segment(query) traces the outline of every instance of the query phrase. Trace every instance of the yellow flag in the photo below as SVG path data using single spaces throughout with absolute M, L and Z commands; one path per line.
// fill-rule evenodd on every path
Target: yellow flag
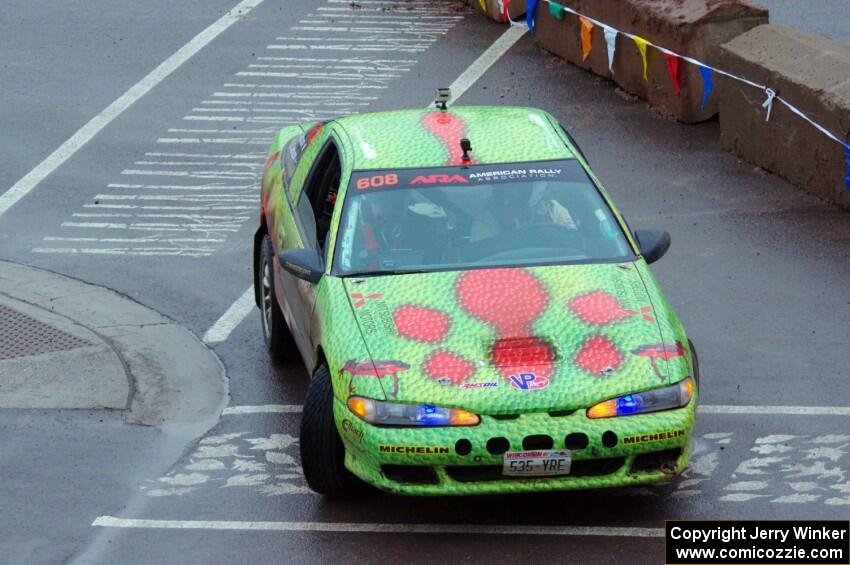
M 644 71 L 644 76 L 645 80 L 648 80 L 648 68 L 647 49 L 648 41 L 638 36 L 633 36 L 633 39 L 637 46 L 640 52 L 642 58 Z
M 588 57 L 592 49 L 592 31 L 595 26 L 594 26 L 593 22 L 584 17 L 580 17 L 581 25 L 582 61 L 586 60 Z
M 488 12 L 486 1 L 487 0 L 479 0 L 479 3 L 482 10 L 485 14 Z

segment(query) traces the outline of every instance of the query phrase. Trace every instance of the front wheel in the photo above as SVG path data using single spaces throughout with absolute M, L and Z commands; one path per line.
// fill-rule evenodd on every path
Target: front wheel
M 265 234 L 261 244 L 258 275 L 256 283 L 259 287 L 261 318 L 264 341 L 273 360 L 281 361 L 290 356 L 295 350 L 294 340 L 281 311 L 276 296 L 274 277 L 274 251 L 270 237 Z
M 317 369 L 310 383 L 303 408 L 300 432 L 300 453 L 303 472 L 308 485 L 315 492 L 331 497 L 351 497 L 362 493 L 365 489 L 365 484 L 351 473 L 344 465 L 345 449 L 336 427 L 333 412 L 334 395 L 329 371 L 326 365 L 321 365 Z

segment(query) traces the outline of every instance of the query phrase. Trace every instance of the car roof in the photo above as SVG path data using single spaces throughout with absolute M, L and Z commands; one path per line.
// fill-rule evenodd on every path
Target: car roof
M 447 111 L 415 109 L 368 113 L 346 116 L 335 121 L 348 136 L 348 153 L 354 157 L 350 165 L 356 170 L 431 167 L 461 164 L 460 138 L 469 138 L 472 146 L 471 156 L 474 163 L 504 163 L 576 158 L 556 130 L 556 121 L 545 112 L 531 108 L 500 106 L 451 106 Z

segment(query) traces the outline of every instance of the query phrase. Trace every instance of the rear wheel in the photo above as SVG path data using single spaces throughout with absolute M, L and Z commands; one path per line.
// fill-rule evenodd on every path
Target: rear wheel
M 271 357 L 276 361 L 281 361 L 289 357 L 295 351 L 294 340 L 281 311 L 277 300 L 274 281 L 274 269 L 273 262 L 274 252 L 270 237 L 266 234 L 262 240 L 260 253 L 259 266 L 256 283 L 259 287 L 260 303 L 262 328 L 264 340 Z
M 316 492 L 331 497 L 348 497 L 362 494 L 367 486 L 344 466 L 345 449 L 336 427 L 333 412 L 334 395 L 329 371 L 326 365 L 322 365 L 317 368 L 309 386 L 303 409 L 300 433 L 300 454 L 304 475 L 309 487 Z

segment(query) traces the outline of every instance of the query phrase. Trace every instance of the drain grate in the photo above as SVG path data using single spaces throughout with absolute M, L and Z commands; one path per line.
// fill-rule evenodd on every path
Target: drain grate
M 64 351 L 94 345 L 83 339 L 48 325 L 19 311 L 0 305 L 0 360 L 31 356 L 51 352 Z

